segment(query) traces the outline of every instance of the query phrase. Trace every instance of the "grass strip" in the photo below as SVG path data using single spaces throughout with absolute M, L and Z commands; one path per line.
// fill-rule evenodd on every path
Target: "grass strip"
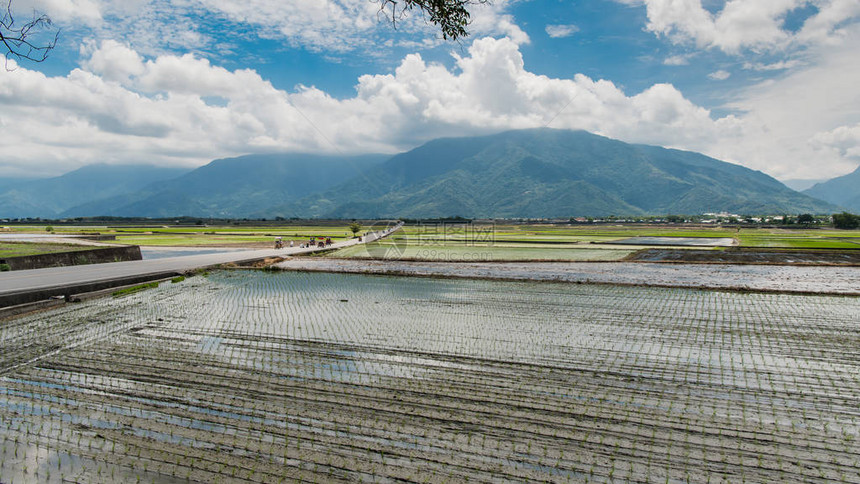
M 159 286 L 159 282 L 150 282 L 129 287 L 112 292 L 112 297 L 116 298 L 132 294 L 148 289 L 152 288 L 156 288 Z M 171 282 L 179 282 L 173 280 Z

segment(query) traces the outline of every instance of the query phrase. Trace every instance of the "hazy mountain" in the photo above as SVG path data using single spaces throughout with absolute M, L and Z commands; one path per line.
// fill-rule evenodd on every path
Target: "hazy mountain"
M 23 184 L 25 184 L 40 179 L 38 178 L 0 178 L 0 194 L 7 190 L 18 187 Z
M 860 166 L 855 171 L 846 175 L 832 179 L 823 183 L 819 183 L 805 191 L 803 193 L 832 203 L 848 209 L 856 213 L 860 213 Z
M 792 189 L 796 191 L 802 192 L 810 188 L 819 183 L 827 181 L 827 179 L 788 179 L 784 180 L 780 180 L 783 184 Z
M 832 205 L 793 191 L 768 175 L 696 153 L 643 145 L 632 145 L 582 131 L 531 129 L 478 137 L 439 139 L 394 157 L 363 175 L 313 197 L 266 211 L 269 215 L 339 217 L 431 217 L 459 215 L 473 217 L 555 217 L 717 212 L 752 213 L 826 213 L 836 209 Z
M 158 167 L 149 165 L 111 165 L 97 164 L 84 167 L 57 177 L 23 181 L 19 180 L 8 180 L 0 183 L 0 217 L 5 218 L 34 217 L 53 218 L 73 206 L 100 199 L 138 190 L 147 185 L 156 181 L 174 178 L 188 171 L 187 169 Z
M 217 160 L 174 179 L 151 184 L 138 191 L 77 206 L 67 211 L 63 216 L 94 216 L 99 215 L 165 217 L 186 215 L 204 217 L 243 218 L 267 208 L 296 200 L 326 189 L 353 177 L 386 159 L 387 155 L 343 156 L 323 156 L 304 154 L 270 154 L 266 155 L 251 155 Z

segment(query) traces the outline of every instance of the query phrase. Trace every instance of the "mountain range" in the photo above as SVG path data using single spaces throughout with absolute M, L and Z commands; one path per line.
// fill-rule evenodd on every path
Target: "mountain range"
M 855 213 L 860 213 L 860 166 L 854 172 L 817 184 L 803 192 L 808 195 L 840 206 Z
M 267 208 L 297 200 L 357 176 L 388 157 L 384 155 L 342 156 L 325 156 L 305 154 L 264 154 L 217 160 L 173 179 L 151 183 L 137 191 L 74 206 L 61 213 L 65 217 L 78 217 L 98 215 L 121 216 L 170 217 L 183 215 L 199 217 L 224 218 L 246 218 L 257 212 L 265 213 Z
M 692 214 L 710 212 L 755 213 L 825 213 L 836 209 L 833 205 L 793 191 L 766 174 L 696 153 L 644 145 L 633 145 L 586 132 L 542 128 L 511 131 L 489 136 L 437 139 L 408 152 L 397 155 L 358 178 L 293 204 L 287 204 L 266 211 L 286 217 L 307 215 L 330 218 L 389 217 L 442 217 L 446 216 L 539 218 L 544 217 L 668 214 Z
M 7 179 L 0 181 L 0 217 L 5 218 L 39 217 L 44 218 L 58 218 L 71 207 L 98 199 L 104 199 L 122 194 L 135 192 L 152 183 L 173 179 L 189 171 L 188 169 L 147 165 L 125 165 L 121 166 L 100 164 L 86 166 L 58 177 L 29 180 L 19 180 Z
M 531 218 L 585 216 L 687 214 L 724 211 L 743 214 L 832 213 L 846 203 L 815 195 L 814 188 L 799 194 L 768 175 L 692 152 L 626 143 L 586 132 L 542 128 L 510 131 L 488 136 L 437 139 L 398 155 L 326 156 L 293 153 L 243 156 L 216 160 L 192 171 L 138 166 L 133 167 L 89 166 L 56 178 L 29 181 L 15 185 L 0 183 L 0 217 L 71 217 L 100 216 L 259 218 L 287 217 L 352 218 L 415 218 L 452 216 L 510 218 Z

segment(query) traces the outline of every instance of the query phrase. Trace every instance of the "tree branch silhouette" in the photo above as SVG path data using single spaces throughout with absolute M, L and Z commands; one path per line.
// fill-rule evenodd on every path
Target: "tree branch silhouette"
M 12 11 L 12 2 L 9 0 L 0 18 L 0 50 L 7 60 L 24 60 L 43 63 L 56 45 L 59 38 L 59 30 L 54 31 L 52 21 L 47 15 L 34 13 L 32 19 L 20 24 L 16 24 L 15 17 Z M 49 38 L 41 35 L 49 30 Z
M 467 28 L 471 19 L 468 9 L 469 5 L 486 4 L 491 0 L 378 0 L 380 4 L 380 10 L 390 16 L 392 23 L 396 26 L 397 22 L 405 17 L 408 12 L 416 8 L 429 15 L 429 21 L 440 28 L 444 40 L 458 40 L 469 35 Z

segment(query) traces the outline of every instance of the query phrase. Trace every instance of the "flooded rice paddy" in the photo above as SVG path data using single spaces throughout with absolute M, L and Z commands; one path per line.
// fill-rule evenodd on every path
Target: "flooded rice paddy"
M 318 273 L 218 272 L 121 298 L 94 300 L 0 323 L 0 482 L 605 482 L 860 482 L 860 297 L 851 297 L 558 283 L 416 278 Z
M 298 257 L 276 264 L 278 268 L 289 270 L 420 276 L 448 278 L 478 278 L 502 280 L 549 281 L 688 288 L 852 295 L 860 295 L 860 267 L 720 264 L 625 262 L 482 262 L 458 263 L 427 261 L 367 260 Z

